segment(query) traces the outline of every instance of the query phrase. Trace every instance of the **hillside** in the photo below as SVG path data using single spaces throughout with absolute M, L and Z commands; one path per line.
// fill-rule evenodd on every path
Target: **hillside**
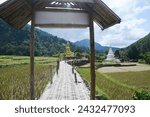
M 146 64 L 150 64 L 150 33 L 144 37 L 140 39 L 136 42 L 132 44 L 126 48 L 121 49 L 118 51 L 117 51 L 116 55 L 117 53 L 118 58 L 121 58 L 122 60 L 129 61 L 137 62 Z
M 0 18 L 0 55 L 29 55 L 29 50 L 30 32 L 30 26 L 28 25 L 26 25 L 23 29 L 19 30 L 17 30 L 11 27 L 2 20 Z M 67 42 L 67 41 L 63 39 L 45 32 L 41 30 L 36 28 L 35 33 L 36 37 L 35 50 L 35 55 L 38 56 L 42 56 L 44 55 L 49 56 L 60 53 L 65 51 L 65 46 Z M 71 44 L 71 49 L 73 49 L 73 51 L 87 51 L 83 48 L 81 48 L 74 46 L 76 45 Z
M 126 48 L 127 54 L 128 52 L 128 57 L 131 59 L 137 59 L 141 58 L 142 55 L 148 52 L 150 52 L 150 32 L 149 34 L 139 40 Z
M 150 32 L 149 34 L 139 40 L 126 48 L 128 49 L 133 48 L 135 46 L 140 53 L 144 53 L 150 51 Z
M 83 39 L 83 40 L 75 42 L 74 44 L 80 47 L 90 48 L 90 40 L 88 39 Z M 104 51 L 108 50 L 109 47 L 100 45 L 99 43 L 95 42 L 95 49 L 98 51 L 104 52 Z M 114 51 L 119 49 L 117 48 L 112 47 L 112 48 Z

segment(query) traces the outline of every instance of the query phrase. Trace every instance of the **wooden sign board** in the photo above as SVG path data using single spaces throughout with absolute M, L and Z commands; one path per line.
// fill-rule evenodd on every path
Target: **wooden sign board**
M 36 11 L 35 14 L 35 24 L 36 26 L 45 27 L 63 27 L 67 28 L 72 27 L 81 27 L 79 28 L 85 27 L 89 27 L 89 14 L 85 12 L 81 12 L 69 11 L 60 11 L 62 12 L 54 11 Z
M 62 2 L 81 2 L 90 3 L 94 3 L 94 0 L 57 0 L 58 3 L 59 1 Z M 51 0 L 49 1 L 53 1 L 55 0 Z

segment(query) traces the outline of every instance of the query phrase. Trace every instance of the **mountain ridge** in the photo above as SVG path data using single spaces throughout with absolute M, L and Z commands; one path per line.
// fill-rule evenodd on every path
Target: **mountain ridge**
M 142 38 L 128 46 L 129 47 L 123 48 L 121 49 L 116 52 L 117 57 L 124 61 L 125 59 L 125 61 L 138 62 L 144 64 L 150 64 L 150 33 L 146 35 Z
M 0 55 L 16 55 L 29 56 L 30 54 L 29 50 L 30 50 L 29 46 L 30 40 L 30 26 L 28 25 L 24 26 L 22 29 L 18 30 L 12 27 L 5 22 L 1 19 L 0 20 Z M 65 39 L 58 37 L 43 31 L 37 28 L 35 30 L 35 35 L 36 39 L 35 44 L 35 56 L 50 56 L 61 53 L 65 51 L 65 46 L 67 42 Z M 74 51 L 86 51 L 86 49 L 84 48 L 80 48 L 76 46 L 71 43 L 71 49 Z
M 88 39 L 84 39 L 79 41 L 74 42 L 75 45 L 81 47 L 85 47 L 89 49 L 90 47 L 90 40 Z M 102 46 L 102 45 L 96 42 L 95 43 L 95 50 L 103 52 L 109 49 L 110 47 L 106 46 Z M 118 50 L 121 48 L 111 47 L 112 49 L 113 51 Z

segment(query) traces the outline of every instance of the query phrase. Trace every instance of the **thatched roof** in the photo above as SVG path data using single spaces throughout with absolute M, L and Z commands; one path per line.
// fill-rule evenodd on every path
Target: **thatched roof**
M 31 15 L 32 7 L 35 6 L 35 9 L 38 10 L 57 9 L 61 10 L 64 9 L 69 11 L 70 9 L 83 11 L 92 12 L 94 18 L 93 20 L 102 28 L 100 29 L 105 29 L 111 26 L 121 22 L 121 20 L 107 5 L 100 0 L 8 0 L 0 5 L 0 18 L 1 18 L 9 24 L 14 27 L 18 29 L 22 28 L 25 25 L 31 20 Z M 68 8 L 67 6 L 69 6 L 69 10 Z

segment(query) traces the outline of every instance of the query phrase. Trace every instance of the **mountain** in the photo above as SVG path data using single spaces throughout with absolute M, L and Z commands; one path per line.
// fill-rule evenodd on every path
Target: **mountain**
M 140 39 L 136 42 L 132 44 L 126 48 L 127 54 L 130 59 L 136 59 L 136 60 L 140 58 L 141 58 L 141 55 L 142 57 L 145 53 L 150 52 L 150 33 L 144 37 Z
M 149 52 L 150 50 L 150 33 L 144 37 L 140 39 L 136 42 L 127 47 L 126 49 L 130 49 L 134 47 L 136 47 L 137 50 L 141 53 Z
M 75 42 L 74 43 L 75 45 L 81 47 L 90 48 L 90 40 L 88 39 L 83 39 L 83 40 Z M 99 51 L 103 51 L 103 52 L 109 49 L 109 47 L 100 45 L 99 43 L 95 42 L 95 50 Z M 113 51 L 117 50 L 120 48 L 116 48 L 112 47 Z
M 10 26 L 2 20 L 0 18 L 0 55 L 29 55 L 29 51 L 30 33 L 30 27 L 31 26 L 27 25 L 23 28 L 20 30 L 18 30 Z M 35 31 L 36 42 L 35 43 L 35 55 L 38 56 L 48 55 L 49 56 L 57 54 L 65 51 L 65 46 L 67 42 L 67 41 L 63 39 L 48 33 L 36 28 Z M 85 48 L 81 48 L 76 46 L 71 43 L 71 49 L 74 51 L 78 52 L 82 51 L 86 51 Z

